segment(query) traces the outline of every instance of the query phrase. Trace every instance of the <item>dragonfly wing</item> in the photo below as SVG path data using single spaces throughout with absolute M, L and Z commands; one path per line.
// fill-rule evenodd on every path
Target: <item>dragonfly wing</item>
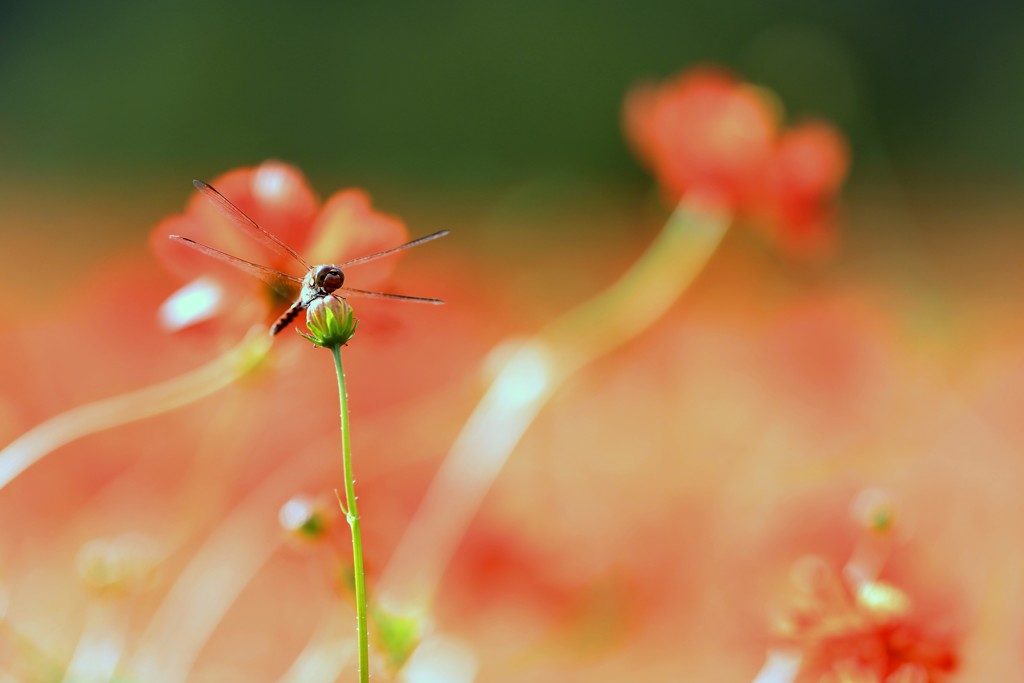
M 339 267 L 345 267 L 374 260 L 381 257 L 440 238 L 449 234 L 449 230 L 442 230 L 414 240 L 393 248 L 357 258 L 338 264 Z
M 247 235 L 278 255 L 290 257 L 308 271 L 311 266 L 293 249 L 267 230 L 263 228 L 233 204 L 212 186 L 200 180 L 193 180 L 193 186 L 210 201 L 221 209 L 234 225 Z
M 173 240 L 258 278 L 265 282 L 281 295 L 288 298 L 294 297 L 301 290 L 302 280 L 298 278 L 274 269 L 244 260 L 182 236 L 176 235 L 168 236 Z
M 337 290 L 344 296 L 351 294 L 353 295 L 396 300 L 437 305 L 444 304 L 443 300 L 432 298 L 419 297 L 389 293 L 370 291 L 346 287 L 342 287 Z

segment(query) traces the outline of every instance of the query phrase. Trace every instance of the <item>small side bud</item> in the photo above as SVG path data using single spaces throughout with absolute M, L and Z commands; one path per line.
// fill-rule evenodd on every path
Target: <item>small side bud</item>
M 308 306 L 306 317 L 309 334 L 299 333 L 318 346 L 329 348 L 337 348 L 347 343 L 355 333 L 358 322 L 355 317 L 352 309 L 347 302 L 332 295 L 328 295 L 317 299 Z
M 884 535 L 891 531 L 895 523 L 896 512 L 893 498 L 883 489 L 872 488 L 861 491 L 855 498 L 851 506 L 851 513 L 855 521 L 865 529 L 879 535 Z
M 328 518 L 321 506 L 313 500 L 303 496 L 295 496 L 286 502 L 279 511 L 279 521 L 283 529 L 293 537 L 307 541 L 317 541 L 325 536 L 328 526 Z

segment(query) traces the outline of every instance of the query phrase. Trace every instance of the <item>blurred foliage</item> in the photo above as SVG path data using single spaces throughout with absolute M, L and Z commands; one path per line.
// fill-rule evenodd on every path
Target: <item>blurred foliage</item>
M 956 176 L 981 172 L 1019 176 L 1024 170 L 1024 102 L 1017 77 L 1024 69 L 1024 4 L 846 0 L 840 2 L 739 0 L 550 2 L 544 0 L 362 3 L 314 1 L 234 3 L 212 2 L 143 3 L 99 0 L 88 3 L 2 3 L 0 12 L 0 165 L 8 172 L 88 176 L 98 171 L 134 178 L 157 170 L 202 175 L 271 157 L 290 160 L 315 173 L 379 175 L 409 182 L 469 185 L 503 183 L 546 174 L 646 184 L 622 142 L 618 117 L 623 93 L 639 78 L 664 76 L 695 62 L 716 61 L 778 91 L 795 116 L 812 112 L 835 120 L 851 135 L 860 164 L 870 165 L 873 153 L 884 148 L 901 165 Z

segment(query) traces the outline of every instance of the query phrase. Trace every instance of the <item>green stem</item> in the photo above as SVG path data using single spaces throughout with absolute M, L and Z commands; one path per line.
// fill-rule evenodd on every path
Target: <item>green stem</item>
M 348 405 L 348 399 L 340 347 L 335 345 L 332 349 L 338 382 L 340 410 L 342 450 L 346 505 L 343 509 L 351 530 L 353 549 L 353 569 L 357 619 L 357 631 L 359 650 L 359 683 L 369 683 L 368 659 L 369 653 L 367 627 L 367 607 L 361 530 L 354 485 L 354 480 L 351 457 Z

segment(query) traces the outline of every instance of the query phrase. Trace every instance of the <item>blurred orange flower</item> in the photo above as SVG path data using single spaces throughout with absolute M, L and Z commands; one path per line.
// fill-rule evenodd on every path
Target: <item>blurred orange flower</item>
M 782 129 L 778 104 L 772 93 L 742 82 L 722 69 L 698 66 L 661 85 L 643 85 L 631 91 L 625 103 L 625 130 L 639 157 L 649 166 L 665 191 L 675 202 L 685 194 L 709 195 L 731 207 L 733 211 L 769 232 L 784 249 L 791 252 L 818 252 L 832 244 L 833 229 L 830 203 L 846 176 L 850 157 L 844 138 L 830 125 L 823 122 L 810 122 Z
M 213 180 L 212 185 L 254 221 L 300 253 L 312 264 L 333 263 L 396 246 L 406 240 L 408 230 L 400 219 L 374 211 L 369 196 L 359 189 L 346 189 L 333 194 L 322 206 L 300 170 L 281 162 L 267 161 L 258 166 L 235 169 Z M 172 233 L 188 237 L 238 257 L 296 275 L 296 265 L 257 246 L 256 241 L 245 238 L 224 213 L 197 192 L 192 195 L 185 212 L 162 220 L 151 233 L 151 247 L 165 267 L 191 281 L 166 301 L 159 314 L 165 327 L 175 330 L 201 323 L 227 312 L 226 301 L 231 301 L 232 319 L 251 324 L 253 319 L 284 307 L 267 287 L 262 297 L 250 296 L 258 282 L 168 239 Z M 371 286 L 393 267 L 394 259 L 359 266 L 360 283 Z

